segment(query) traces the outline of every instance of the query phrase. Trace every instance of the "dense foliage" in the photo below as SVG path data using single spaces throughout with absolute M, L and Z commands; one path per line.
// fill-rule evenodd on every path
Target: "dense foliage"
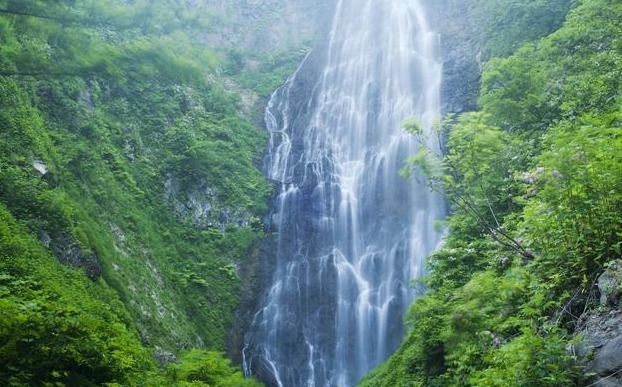
M 112 381 L 133 385 L 159 378 L 150 353 L 139 341 L 130 317 L 114 292 L 101 281 L 94 282 L 78 271 L 60 265 L 46 250 L 3 206 L 0 210 L 0 295 L 0 313 L 2 323 L 0 327 L 0 378 L 4 385 L 34 385 L 68 383 L 83 385 L 96 385 Z
M 253 107 L 240 96 L 236 83 L 264 94 L 302 54 L 292 55 L 275 64 L 273 56 L 254 54 L 256 82 L 244 74 L 243 59 L 223 50 L 207 48 L 203 35 L 217 22 L 202 3 L 170 1 L 70 0 L 0 0 L 0 384 L 5 385 L 172 385 L 251 386 L 257 383 L 243 380 L 241 373 L 222 357 L 242 289 L 239 273 L 255 259 L 254 246 L 263 233 L 261 222 L 270 188 L 256 166 L 264 148 L 264 136 L 241 111 L 250 113 Z M 159 367 L 153 355 L 166 363 L 181 349 L 189 350 L 166 369 Z
M 408 317 L 410 331 L 398 352 L 363 380 L 362 386 L 406 385 L 421 386 L 570 386 L 590 383 L 567 346 L 574 341 L 573 329 L 579 315 L 597 306 L 593 298 L 595 280 L 609 262 L 622 258 L 622 100 L 620 80 L 622 64 L 622 2 L 610 0 L 583 0 L 576 3 L 560 28 L 543 39 L 523 45 L 510 56 L 490 60 L 484 69 L 479 103 L 482 110 L 448 118 L 443 127 L 450 127 L 445 153 L 440 159 L 427 152 L 412 157 L 410 167 L 426 171 L 431 187 L 445 191 L 453 211 L 447 221 L 449 233 L 444 246 L 428 260 L 427 293 L 415 302 Z
M 534 0 L 530 1 L 518 0 L 474 0 L 472 13 L 476 24 L 475 28 L 482 44 L 485 57 L 504 57 L 510 55 L 525 42 L 533 41 L 554 31 L 560 26 L 573 1 L 574 0 Z

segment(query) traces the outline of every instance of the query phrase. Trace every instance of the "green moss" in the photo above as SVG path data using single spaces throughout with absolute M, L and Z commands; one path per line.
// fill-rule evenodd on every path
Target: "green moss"
M 241 282 L 236 269 L 248 262 L 262 230 L 252 225 L 227 224 L 226 229 L 195 225 L 176 214 L 171 198 L 165 198 L 165 183 L 171 176 L 183 182 L 179 195 L 190 195 L 205 180 L 214 191 L 213 207 L 237 210 L 254 219 L 262 217 L 269 188 L 256 166 L 264 148 L 265 136 L 238 112 L 240 97 L 222 86 L 223 80 L 213 75 L 219 64 L 215 52 L 197 44 L 197 34 L 186 21 L 200 22 L 177 2 L 156 5 L 162 13 L 147 11 L 142 2 L 128 4 L 109 1 L 93 3 L 58 0 L 53 2 L 30 1 L 26 10 L 34 15 L 0 14 L 0 267 L 0 347 L 0 380 L 16 386 L 37 383 L 78 383 L 82 385 L 177 385 L 151 359 L 156 346 L 173 352 L 199 347 L 209 359 L 226 350 L 226 339 L 240 300 Z M 210 381 L 242 381 L 240 372 L 222 360 L 225 365 Z M 12 10 L 13 2 L 0 2 L 0 8 Z

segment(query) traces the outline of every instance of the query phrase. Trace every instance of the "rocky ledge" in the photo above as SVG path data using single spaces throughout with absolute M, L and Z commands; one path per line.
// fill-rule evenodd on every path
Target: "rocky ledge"
M 621 306 L 622 296 L 622 261 L 613 261 L 598 279 L 598 288 L 600 295 L 600 305 L 594 310 L 583 314 L 579 319 L 576 330 L 579 341 L 574 348 L 575 353 L 585 367 L 586 374 L 590 376 L 593 384 L 602 387 L 622 386 L 622 310 Z

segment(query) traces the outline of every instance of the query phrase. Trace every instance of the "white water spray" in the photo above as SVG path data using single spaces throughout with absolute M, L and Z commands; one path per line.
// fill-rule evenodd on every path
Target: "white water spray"
M 279 236 L 274 276 L 262 307 L 256 314 L 243 354 L 247 373 L 255 372 L 273 386 L 352 386 L 371 368 L 387 358 L 398 346 L 403 335 L 403 316 L 415 294 L 409 283 L 421 273 L 424 258 L 437 247 L 440 237 L 434 226 L 444 213 L 443 199 L 415 182 L 398 177 L 406 157 L 420 146 L 401 129 L 405 118 L 416 116 L 424 132 L 430 133 L 433 121 L 440 116 L 440 87 L 442 67 L 438 55 L 439 36 L 428 27 L 424 11 L 418 0 L 340 0 L 337 5 L 321 79 L 305 99 L 294 97 L 300 70 L 274 94 L 266 111 L 266 122 L 270 135 L 270 150 L 266 170 L 268 177 L 281 183 L 281 190 L 273 220 Z M 432 141 L 437 136 L 425 136 Z M 432 142 L 427 147 L 439 147 Z

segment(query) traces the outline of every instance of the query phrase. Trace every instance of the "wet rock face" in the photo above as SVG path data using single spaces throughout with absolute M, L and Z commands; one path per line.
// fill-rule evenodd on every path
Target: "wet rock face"
M 622 386 L 622 374 L 610 377 L 610 375 L 622 369 L 622 311 L 613 309 L 598 312 L 588 313 L 581 317 L 577 331 L 580 340 L 576 348 L 576 354 L 581 361 L 585 366 L 585 373 L 596 375 L 593 382 L 597 382 L 602 385 Z M 604 384 L 606 379 L 608 384 Z
M 282 104 L 274 107 L 274 125 L 281 128 L 286 121 L 290 150 L 287 154 L 287 165 L 293 166 L 282 175 L 267 177 L 283 182 L 284 200 L 274 200 L 266 224 L 270 231 L 285 230 L 280 233 L 272 251 L 261 254 L 261 268 L 270 268 L 264 273 L 260 273 L 262 293 L 276 302 L 254 300 L 254 305 L 266 305 L 258 314 L 246 313 L 256 319 L 278 315 L 277 329 L 264 331 L 261 323 L 254 324 L 248 334 L 243 353 L 246 369 L 270 386 L 285 385 L 304 385 L 305 381 L 313 379 L 316 385 L 331 385 L 331 367 L 337 357 L 321 348 L 338 348 L 341 352 L 351 354 L 344 362 L 353 364 L 369 354 L 354 350 L 354 341 L 343 335 L 336 335 L 337 313 L 337 294 L 341 291 L 337 285 L 338 272 L 335 268 L 340 258 L 332 252 L 335 241 L 331 240 L 334 234 L 323 231 L 322 214 L 331 212 L 330 203 L 341 203 L 342 190 L 328 177 L 336 172 L 331 155 L 306 163 L 301 162 L 310 141 L 308 134 L 311 120 L 320 99 L 321 87 L 318 81 L 322 78 L 326 57 L 328 39 L 318 39 L 315 47 L 291 83 L 277 92 L 273 100 Z M 459 112 L 474 109 L 480 72 L 475 41 L 470 37 L 467 8 L 464 0 L 425 0 L 427 9 L 434 9 L 434 29 L 440 33 L 440 55 L 443 59 L 442 112 Z M 402 203 L 400 200 L 385 200 L 372 190 L 360 198 L 366 210 L 361 217 L 380 211 L 402 213 L 380 204 L 388 202 Z M 373 218 L 365 218 L 363 223 L 370 231 L 361 227 L 361 235 L 372 240 L 372 233 L 384 232 L 391 237 L 396 235 L 388 225 L 398 224 L 402 218 L 396 216 L 377 226 Z M 401 318 L 391 319 L 383 344 L 388 348 L 397 348 L 403 329 Z M 376 272 L 375 278 L 382 278 L 382 254 L 369 254 L 369 270 Z M 392 249 L 385 249 L 402 261 L 408 255 L 406 246 L 401 244 Z M 402 300 L 398 294 L 392 303 L 387 304 L 388 314 L 398 316 Z M 265 279 L 273 277 L 275 272 L 279 272 L 279 260 L 289 260 L 290 264 L 281 263 L 282 281 L 274 285 Z M 380 100 L 370 97 L 368 111 L 371 116 L 378 115 Z M 264 357 L 265 342 L 274 341 L 277 350 Z M 274 377 L 274 364 L 288 364 L 280 372 L 280 382 Z M 358 327 L 356 320 L 343 317 L 342 326 Z M 327 184 L 319 184 L 317 170 L 324 171 Z M 268 171 L 274 160 L 267 155 L 263 169 Z M 309 327 L 323 327 L 317 335 L 311 335 Z M 452 17 L 459 21 L 445 19 L 449 5 Z M 316 196 L 321 194 L 330 200 L 318 201 Z M 355 288 L 354 283 L 344 283 L 343 288 Z M 284 141 L 277 137 L 274 142 L 275 148 Z M 397 266 L 396 272 L 404 272 L 406 267 Z M 291 0 L 289 5 L 305 2 L 301 0 Z M 316 28 L 329 30 L 327 23 Z M 277 331 L 279 337 L 269 338 L 270 334 Z M 281 108 L 286 114 L 276 114 Z M 283 136 L 275 131 L 272 136 Z M 277 154 L 276 149 L 270 149 L 272 154 Z M 313 340 L 313 346 L 304 344 Z M 354 336 L 354 328 L 348 335 Z
M 614 306 L 619 305 L 620 299 L 622 295 L 622 261 L 613 261 L 598 279 L 598 287 L 600 294 L 600 302 L 602 306 Z
M 272 230 L 278 231 L 277 251 L 273 253 L 273 280 L 264 291 L 266 295 L 247 338 L 244 353 L 246 371 L 256 375 L 270 386 L 354 385 L 362 375 L 397 347 L 403 334 L 402 316 L 411 295 L 405 285 L 417 273 L 413 257 L 428 251 L 437 243 L 428 221 L 436 218 L 436 199 L 399 177 L 397 172 L 412 144 L 401 140 L 400 123 L 409 116 L 437 117 L 440 112 L 438 98 L 440 71 L 434 37 L 419 4 L 405 1 L 379 2 L 344 1 L 335 17 L 330 43 L 314 49 L 294 77 L 273 95 L 266 113 L 266 121 L 271 139 L 265 169 L 269 178 L 282 183 L 281 192 L 274 204 L 270 224 Z M 403 38 L 408 49 L 394 44 Z M 404 27 L 417 24 L 416 34 Z M 405 14 L 412 23 L 401 23 Z
M 586 373 L 596 375 L 593 382 L 601 386 L 622 386 L 622 310 L 619 306 L 622 282 L 622 261 L 616 261 L 611 263 L 598 280 L 598 287 L 600 294 L 600 309 L 582 315 L 578 322 L 576 332 L 580 339 L 576 349 L 576 354 L 584 365 Z
M 442 101 L 442 113 L 457 113 L 477 109 L 476 102 L 479 90 L 479 81 L 483 66 L 481 59 L 480 44 L 477 40 L 477 36 L 473 14 L 473 0 L 424 0 L 430 16 L 433 20 L 433 24 L 440 35 L 440 49 L 443 60 Z
M 164 195 L 174 211 L 180 218 L 196 227 L 203 228 L 217 228 L 224 232 L 229 228 L 241 228 L 250 226 L 251 215 L 244 207 L 234 208 L 225 205 L 219 201 L 218 192 L 212 188 L 204 181 L 198 181 L 191 187 L 182 187 L 178 179 L 171 176 L 165 183 L 165 190 Z
M 98 261 L 96 256 L 93 252 L 84 250 L 71 238 L 65 235 L 53 236 L 43 230 L 40 235 L 40 240 L 46 247 L 50 248 L 60 262 L 67 265 L 84 269 L 88 277 L 93 280 L 97 279 L 102 273 L 102 269 Z
M 218 0 L 202 0 L 206 7 L 215 15 L 215 19 L 225 19 L 229 27 L 224 30 L 222 26 L 216 31 L 207 31 L 203 37 L 208 46 L 240 47 L 255 52 L 282 51 L 313 39 L 324 30 L 330 19 L 325 14 L 335 0 L 318 0 L 314 1 L 300 0 L 230 0 L 226 1 Z
M 295 291 L 287 292 L 283 301 L 292 307 L 279 311 L 281 321 L 278 339 L 285 350 L 278 354 L 278 358 L 272 360 L 281 364 L 291 364 L 289 371 L 283 378 L 285 385 L 300 385 L 310 377 L 306 366 L 310 360 L 310 353 L 301 350 L 301 345 L 305 343 L 302 330 L 313 321 L 317 323 L 322 322 L 326 328 L 327 347 L 336 345 L 330 327 L 334 326 L 334 302 L 331 296 L 335 291 L 334 282 L 309 273 L 321 273 L 320 262 L 312 259 L 306 265 L 296 266 L 292 265 L 288 275 L 290 279 L 281 285 L 289 289 L 299 288 L 305 277 L 309 283 L 302 287 L 300 292 Z M 318 241 L 301 244 L 300 235 L 319 235 L 316 222 L 318 210 L 311 199 L 315 185 L 311 180 L 305 180 L 306 172 L 304 164 L 285 178 L 284 182 L 275 182 L 280 190 L 280 183 L 300 183 L 300 189 L 293 204 L 280 214 L 279 201 L 275 196 L 266 224 L 269 230 L 275 232 L 280 228 L 292 231 L 281 235 L 260 252 L 259 287 L 266 293 L 270 293 L 274 274 L 278 269 L 278 260 L 283 257 L 318 256 L 324 254 L 316 249 L 323 245 Z M 279 99 L 289 98 L 289 102 L 292 109 L 289 116 L 285 117 L 278 115 L 274 117 L 279 127 L 283 124 L 282 120 L 287 119 L 291 131 L 292 147 L 289 159 L 293 165 L 301 158 L 304 151 L 304 133 L 310 122 L 316 100 L 315 91 L 325 59 L 324 50 L 317 47 L 309 56 L 299 71 L 289 91 L 288 97 L 282 95 L 287 89 L 278 90 Z M 279 382 L 275 379 L 272 364 L 258 356 L 248 364 L 253 374 L 269 386 L 278 386 Z M 256 340 L 247 340 L 245 355 L 261 353 L 262 349 Z M 262 297 L 258 297 L 252 304 L 253 308 L 249 316 L 254 314 L 264 301 Z M 253 337 L 261 337 L 260 327 L 251 327 L 249 334 Z M 324 312 L 313 316 L 307 316 L 306 310 L 320 310 Z M 270 159 L 266 156 L 264 171 L 269 169 Z M 267 307 L 265 312 L 277 312 Z M 325 270 L 325 275 L 335 275 Z M 322 288 L 321 282 L 326 283 Z

